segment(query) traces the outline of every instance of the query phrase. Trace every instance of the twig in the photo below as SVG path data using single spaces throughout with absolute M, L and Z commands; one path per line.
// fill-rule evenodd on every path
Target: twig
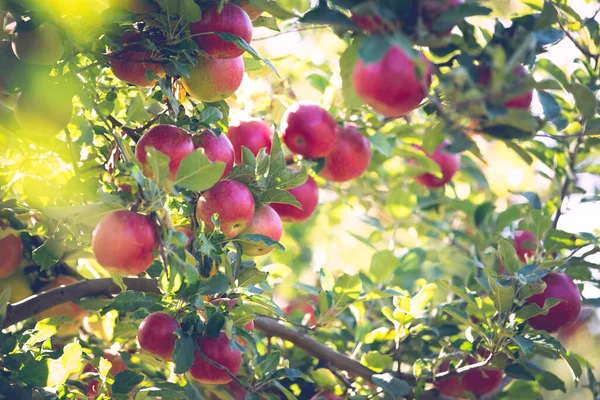
M 328 365 L 327 368 L 328 369 L 349 389 L 353 389 L 353 384 L 345 377 L 341 374 L 337 370 L 335 367 Z
M 561 30 L 565 35 L 576 47 L 579 51 L 587 57 L 593 59 L 598 60 L 599 54 L 595 55 L 590 52 L 589 49 L 584 48 L 575 38 L 571 33 L 571 32 L 564 28 L 563 24 L 561 23 L 560 19 L 557 19 L 557 22 Z
M 245 389 L 249 389 L 246 385 L 242 384 L 242 382 L 226 367 L 218 363 L 211 359 L 205 354 L 201 351 L 198 351 L 198 355 L 199 353 L 203 359 L 210 364 L 220 369 L 225 372 L 235 381 L 241 386 L 245 388 Z
M 271 319 L 275 321 L 279 321 L 288 323 L 294 326 L 296 326 L 302 329 L 311 331 L 315 331 L 315 328 L 303 324 L 290 321 L 281 318 L 273 317 L 268 315 L 262 314 L 256 314 L 260 317 Z
M 328 25 L 318 25 L 320 26 L 315 26 L 299 28 L 291 30 L 287 30 L 273 35 L 254 39 L 252 40 L 253 42 L 271 39 L 279 36 L 291 33 L 304 31 L 322 29 L 330 28 L 332 26 Z

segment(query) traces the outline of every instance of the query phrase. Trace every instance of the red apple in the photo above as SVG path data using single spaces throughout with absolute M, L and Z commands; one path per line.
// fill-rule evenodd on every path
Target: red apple
M 436 20 L 451 9 L 459 4 L 464 3 L 464 0 L 419 0 L 418 2 L 421 9 L 423 21 L 425 25 L 430 29 L 432 29 Z M 438 33 L 438 35 L 443 36 L 449 34 L 452 29 L 452 27 L 447 30 L 443 32 Z
M 136 158 L 144 165 L 144 172 L 147 176 L 151 176 L 150 166 L 146 164 L 147 151 L 147 147 L 151 147 L 168 156 L 170 160 L 169 165 L 169 169 L 171 173 L 171 178 L 175 180 L 178 168 L 182 160 L 189 154 L 194 151 L 194 144 L 188 132 L 181 128 L 171 125 L 158 125 L 149 130 L 141 137 L 136 146 L 135 153 Z
M 580 293 L 578 288 L 572 280 L 566 275 L 562 273 L 550 273 L 541 279 L 547 284 L 545 291 L 527 298 L 527 303 L 534 303 L 543 308 L 546 299 L 551 298 L 556 298 L 562 301 L 550 309 L 547 315 L 539 315 L 532 318 L 527 321 L 532 328 L 539 330 L 544 330 L 551 333 L 555 332 L 574 323 L 580 315 L 582 303 Z
M 17 122 L 21 128 L 35 134 L 54 134 L 58 133 L 68 126 L 71 118 L 73 105 L 72 100 L 72 96 L 59 85 L 49 84 L 45 84 L 40 86 L 30 87 L 25 89 L 17 95 L 16 102 L 14 108 L 14 114 Z
M 194 237 L 194 236 L 193 232 L 189 229 L 181 227 L 178 227 L 174 229 L 178 232 L 184 233 L 187 236 L 188 240 L 186 245 L 186 249 L 189 249 L 193 241 Z
M 248 235 L 257 234 L 266 236 L 275 241 L 280 241 L 282 234 L 282 223 L 280 218 L 276 211 L 268 205 L 264 204 L 257 209 L 251 222 L 241 234 L 242 235 Z M 243 254 L 250 256 L 258 256 L 265 255 L 271 252 L 272 248 L 268 247 L 261 243 L 243 243 Z
M 307 322 L 307 326 L 311 327 L 315 326 L 317 322 L 317 318 L 315 314 L 315 309 L 313 305 L 305 301 L 293 301 L 287 306 L 283 310 L 286 315 L 291 316 L 295 314 L 300 314 L 300 311 L 304 317 L 305 320 L 307 313 L 309 316 Z
M 232 381 L 232 377 L 220 368 L 210 363 L 203 358 L 202 354 L 209 359 L 218 364 L 226 368 L 232 375 L 237 375 L 240 369 L 242 357 L 240 350 L 232 350 L 230 346 L 230 341 L 225 332 L 221 332 L 219 338 L 214 338 L 207 336 L 202 336 L 197 342 L 198 348 L 195 352 L 195 358 L 190 370 L 190 375 L 201 383 L 214 384 L 226 384 Z
M 474 396 L 478 398 L 483 395 L 491 392 L 498 388 L 501 382 L 503 375 L 502 370 L 487 368 L 482 368 L 469 371 L 461 376 L 451 376 L 447 378 L 443 378 L 436 382 L 435 385 L 443 395 L 459 398 L 466 397 L 466 392 L 471 392 Z M 447 371 L 449 367 L 449 362 L 445 362 L 440 367 L 440 371 Z M 474 358 L 470 357 L 468 361 L 470 364 L 475 362 Z
M 378 112 L 387 117 L 398 117 L 408 114 L 417 108 L 426 96 L 431 83 L 432 73 L 432 65 L 424 56 L 420 55 L 419 64 L 399 46 L 395 45 L 388 49 L 384 56 L 376 62 L 366 63 L 360 59 L 356 63 L 352 78 L 355 90 L 361 100 Z M 416 69 L 420 66 L 425 68 Z
M 177 320 L 163 312 L 154 312 L 149 315 L 143 320 L 138 329 L 138 341 L 141 348 L 168 361 L 172 360 L 172 354 L 174 350 L 177 338 L 175 332 L 179 327 Z
M 217 183 L 210 189 L 203 193 L 198 200 L 196 210 L 196 216 L 199 223 L 204 222 L 206 226 L 206 230 L 210 232 L 214 229 L 214 225 L 211 219 L 214 214 L 219 214 L 221 230 L 227 239 L 233 238 L 243 231 L 251 222 L 254 215 L 255 202 L 251 192 L 246 186 L 239 182 L 230 180 L 224 180 Z
M 283 140 L 289 149 L 293 152 L 308 158 L 320 158 L 325 156 L 330 153 L 333 149 L 337 140 L 337 125 L 334 119 L 326 110 L 315 104 L 304 102 L 300 102 L 288 109 L 285 114 L 282 121 Z
M 238 6 L 229 2 L 222 9 L 219 14 L 217 6 L 211 8 L 203 11 L 201 20 L 191 24 L 190 30 L 193 40 L 195 40 L 200 49 L 210 57 L 224 59 L 237 58 L 243 54 L 244 50 L 238 47 L 232 42 L 225 41 L 212 32 L 222 32 L 237 35 L 249 44 L 252 39 L 252 21 L 246 12 Z
M 273 209 L 278 213 L 282 221 L 287 222 L 302 222 L 310 218 L 316 209 L 318 202 L 319 189 L 314 179 L 310 176 L 308 176 L 307 181 L 300 186 L 288 190 L 301 205 L 302 209 L 296 207 L 291 205 L 274 203 L 270 204 Z
M 523 109 L 528 110 L 532 102 L 533 96 L 533 90 L 530 90 L 525 93 L 518 96 L 512 98 L 504 103 L 504 106 L 508 108 Z M 482 65 L 478 70 L 478 76 L 479 82 L 482 86 L 486 87 L 490 83 L 491 75 L 491 68 L 486 65 Z M 523 66 L 519 65 L 513 71 L 514 74 L 517 80 L 524 77 L 528 75 L 527 71 Z
M 336 395 L 332 392 L 320 392 L 311 398 L 311 400 L 316 400 L 320 398 L 323 398 L 327 400 L 343 400 L 343 398 Z
M 234 161 L 234 149 L 230 140 L 226 135 L 222 134 L 217 137 L 215 135 L 211 130 L 204 130 L 201 134 L 193 137 L 194 144 L 196 148 L 202 148 L 210 161 L 217 162 L 221 162 L 225 163 L 225 169 L 220 179 L 227 177 L 233 167 Z
M 439 188 L 451 181 L 451 180 L 458 170 L 460 165 L 460 154 L 450 153 L 444 151 L 445 148 L 451 144 L 445 140 L 442 144 L 438 145 L 432 155 L 422 150 L 440 166 L 442 177 L 440 178 L 430 173 L 425 173 L 416 177 L 416 181 L 422 185 L 429 188 Z
M 210 59 L 201 57 L 191 72 L 189 77 L 182 77 L 182 83 L 186 91 L 193 97 L 198 100 L 205 102 L 215 102 L 220 101 L 234 94 L 241 84 L 244 76 L 244 62 L 241 56 L 240 57 L 229 59 Z
M 157 234 L 153 223 L 148 216 L 124 210 L 117 210 L 103 217 L 94 230 L 92 236 L 92 249 L 98 263 L 107 270 L 135 275 L 142 273 L 151 265 L 155 258 L 154 252 L 158 245 Z
M 112 364 L 109 372 L 114 376 L 115 376 L 119 373 L 124 371 L 128 369 L 127 368 L 124 363 L 121 356 L 117 353 L 113 353 L 111 352 L 105 351 L 103 355 L 103 359 L 104 358 L 107 360 Z
M 238 125 L 234 125 L 229 128 L 227 135 L 233 146 L 235 153 L 235 161 L 238 165 L 242 163 L 242 146 L 246 147 L 256 156 L 261 148 L 265 148 L 267 153 L 270 154 L 273 134 L 270 127 L 265 122 L 258 120 L 253 121 L 239 122 Z
M 21 260 L 23 251 L 23 245 L 18 233 L 12 229 L 8 229 L 0 235 L 4 237 L 0 241 L 0 279 L 9 277 L 15 273 Z
M 252 21 L 256 20 L 264 12 L 255 8 L 245 0 L 242 0 L 240 6 L 248 15 L 251 20 Z
M 529 231 L 523 230 L 516 230 L 514 234 L 514 246 L 518 256 L 521 261 L 526 262 L 527 259 L 534 257 L 537 251 L 538 243 L 537 239 L 534 233 Z
M 360 134 L 356 125 L 352 124 L 348 124 L 337 129 L 338 140 L 333 149 L 325 158 L 325 165 L 321 173 L 322 176 L 331 181 L 340 182 L 345 182 L 360 177 L 368 167 L 371 156 L 371 152 L 369 143 L 366 137 Z
M 392 21 L 387 21 L 381 18 L 374 9 L 372 5 L 375 1 L 371 0 L 372 1 L 364 2 L 352 8 L 352 12 L 351 19 L 355 22 L 365 31 L 369 33 L 382 33 L 388 31 L 393 31 L 400 28 L 400 22 L 396 19 Z
M 63 39 L 58 29 L 54 24 L 43 23 L 38 26 L 34 27 L 30 25 L 23 29 L 19 24 L 13 35 L 12 47 L 15 55 L 22 61 L 29 64 L 46 65 L 52 65 L 61 59 L 64 53 Z
M 164 76 L 165 72 L 163 67 L 157 60 L 157 56 L 142 44 L 135 42 L 141 42 L 144 37 L 142 33 L 129 31 L 124 33 L 121 38 L 121 41 L 124 46 L 123 50 L 119 52 L 114 56 L 110 58 L 110 64 L 114 74 L 120 80 L 143 87 L 150 87 L 156 85 L 157 79 L 148 80 L 146 76 L 146 71 L 149 70 L 153 71 L 154 75 L 160 77 Z
M 58 327 L 57 336 L 72 336 L 78 333 L 80 325 L 82 324 L 84 316 L 88 313 L 86 311 L 74 303 L 69 301 L 41 312 L 35 315 L 35 319 L 38 321 L 48 318 L 59 316 L 64 316 L 72 318 L 72 322 L 67 323 L 63 323 Z M 40 293 L 56 288 L 72 284 L 78 281 L 75 278 L 66 276 L 59 276 L 41 289 Z

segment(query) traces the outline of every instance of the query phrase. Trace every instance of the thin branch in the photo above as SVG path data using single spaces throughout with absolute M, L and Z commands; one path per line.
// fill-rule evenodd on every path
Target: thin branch
M 245 388 L 245 389 L 249 389 L 246 385 L 242 384 L 242 382 L 226 367 L 218 363 L 211 359 L 205 354 L 201 351 L 197 353 L 200 354 L 203 359 L 208 363 L 217 368 L 225 372 L 235 381 L 241 386 Z
M 560 20 L 561 19 L 557 19 L 558 24 L 561 30 L 566 36 L 576 47 L 579 51 L 587 57 L 593 59 L 597 60 L 600 55 L 597 54 L 595 55 L 590 52 L 589 49 L 584 48 L 576 39 L 571 33 L 571 32 L 564 27 Z
M 279 36 L 291 33 L 304 31 L 322 29 L 330 28 L 332 26 L 328 25 L 317 25 L 319 26 L 315 26 L 299 28 L 291 30 L 287 30 L 273 35 L 254 39 L 252 40 L 253 42 L 271 39 Z
M 350 381 L 339 372 L 336 368 L 332 366 L 328 366 L 327 368 L 349 389 L 353 389 L 353 385 L 351 381 Z

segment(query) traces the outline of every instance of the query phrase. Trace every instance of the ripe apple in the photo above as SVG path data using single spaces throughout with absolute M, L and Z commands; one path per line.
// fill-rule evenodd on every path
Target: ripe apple
M 202 383 L 213 384 L 226 384 L 232 381 L 232 378 L 224 371 L 220 368 L 211 364 L 203 358 L 202 354 L 209 359 L 218 364 L 226 368 L 232 375 L 237 375 L 240 369 L 242 357 L 240 350 L 232 350 L 230 346 L 230 341 L 225 332 L 221 332 L 219 338 L 214 338 L 207 336 L 203 336 L 197 340 L 198 347 L 195 353 L 194 361 L 190 369 L 190 373 L 193 378 Z
M 225 169 L 220 179 L 222 179 L 228 176 L 234 164 L 234 148 L 230 140 L 226 135 L 222 134 L 217 137 L 211 130 L 204 130 L 201 134 L 193 137 L 193 141 L 196 149 L 202 148 L 210 161 L 215 162 L 221 162 L 225 163 Z
M 175 348 L 177 337 L 175 332 L 179 327 L 179 323 L 174 318 L 163 312 L 154 312 L 149 315 L 143 320 L 138 329 L 138 341 L 141 348 L 168 361 L 172 360 L 172 354 Z
M 8 278 L 0 280 L 0 292 L 7 288 L 11 288 L 11 292 L 9 300 L 9 303 L 13 304 L 23 300 L 33 295 L 33 292 L 30 287 L 30 283 L 27 277 L 21 273 L 16 273 Z M 4 254 L 0 249 L 0 254 Z
M 464 0 L 419 0 L 418 3 L 421 8 L 423 21 L 425 25 L 430 29 L 432 29 L 436 20 L 451 9 L 459 4 L 464 3 Z M 452 29 L 452 27 L 447 30 L 443 32 L 438 33 L 439 36 L 443 36 L 449 34 Z
M 12 46 L 14 54 L 22 61 L 29 64 L 46 65 L 51 65 L 60 60 L 64 53 L 64 49 L 63 40 L 59 31 L 55 25 L 47 23 L 43 23 L 35 27 L 31 23 L 25 28 L 18 26 L 13 35 L 13 39 Z
M 194 236 L 193 232 L 189 229 L 181 227 L 178 227 L 174 229 L 178 232 L 184 233 L 187 236 L 188 240 L 186 245 L 186 249 L 190 250 L 189 249 L 193 241 L 194 237 Z
M 73 105 L 72 100 L 72 96 L 59 85 L 48 84 L 34 87 L 28 87 L 18 94 L 14 108 L 15 117 L 19 126 L 23 129 L 36 134 L 54 134 L 58 133 L 68 126 L 71 118 Z
M 11 229 L 7 229 L 2 231 L 1 235 L 2 239 L 0 239 L 0 254 L 2 255 L 0 259 L 0 279 L 9 277 L 15 273 L 21 260 L 23 251 L 23 245 L 19 235 L 17 232 Z
M 501 370 L 489 368 L 482 368 L 469 371 L 461 376 L 452 376 L 445 379 L 443 378 L 436 382 L 435 385 L 443 395 L 459 398 L 466 397 L 466 392 L 471 392 L 474 396 L 478 398 L 483 395 L 492 392 L 500 385 L 503 374 Z M 449 362 L 445 362 L 440 367 L 440 371 L 447 371 L 449 367 Z M 470 365 L 475 362 L 474 358 L 470 357 L 468 361 Z
M 539 330 L 544 330 L 551 333 L 556 332 L 562 328 L 570 325 L 577 321 L 581 311 L 582 303 L 579 290 L 571 278 L 562 273 L 553 273 L 548 274 L 542 279 L 547 285 L 544 292 L 532 296 L 527 299 L 527 303 L 534 303 L 543 308 L 546 299 L 551 298 L 555 298 L 563 301 L 548 310 L 548 315 L 539 315 L 532 318 L 527 321 L 532 328 Z
M 72 318 L 72 322 L 60 324 L 57 331 L 57 336 L 72 336 L 77 334 L 84 317 L 87 313 L 86 311 L 74 303 L 70 301 L 65 303 L 58 305 L 36 314 L 34 318 L 38 321 L 48 318 L 59 316 L 64 316 Z M 64 276 L 60 276 L 55 279 L 43 287 L 39 292 L 44 292 L 65 285 L 69 285 L 78 281 L 72 277 Z
M 241 84 L 244 76 L 244 63 L 242 57 L 227 59 L 216 59 L 200 58 L 192 70 L 189 77 L 182 77 L 182 83 L 186 91 L 193 97 L 198 100 L 205 102 L 218 102 L 234 94 Z
M 537 251 L 538 243 L 537 239 L 534 233 L 529 231 L 523 230 L 516 230 L 514 234 L 514 246 L 518 256 L 521 261 L 526 262 L 527 259 L 534 257 Z
M 213 32 L 222 32 L 237 35 L 249 44 L 252 39 L 252 21 L 246 12 L 238 6 L 229 2 L 222 9 L 219 14 L 217 6 L 211 8 L 203 11 L 201 20 L 191 24 L 190 31 L 193 39 L 198 45 L 200 49 L 210 57 L 221 59 L 228 59 L 240 57 L 245 51 L 238 47 L 232 42 L 228 42 L 222 39 Z
M 145 175 L 151 176 L 150 166 L 146 162 L 147 152 L 146 148 L 151 147 L 168 156 L 170 160 L 169 165 L 169 169 L 171 173 L 171 178 L 175 181 L 177 171 L 182 160 L 189 154 L 194 151 L 194 144 L 188 132 L 183 129 L 173 125 L 162 124 L 154 127 L 148 131 L 141 137 L 136 146 L 135 153 L 136 158 L 143 164 Z
M 218 213 L 222 232 L 228 240 L 233 238 L 243 231 L 251 222 L 254 215 L 255 203 L 251 192 L 245 185 L 239 182 L 230 180 L 224 180 L 218 182 L 211 188 L 202 194 L 197 203 L 196 210 L 196 216 L 199 223 L 204 221 L 207 233 L 215 229 L 212 220 L 212 216 Z
M 256 156 L 261 148 L 265 148 L 267 153 L 270 154 L 272 143 L 272 139 L 273 133 L 269 125 L 264 122 L 259 120 L 252 121 L 240 122 L 236 125 L 230 126 L 227 135 L 233 146 L 235 153 L 235 161 L 238 165 L 242 163 L 242 146 L 247 147 Z
M 289 316 L 300 315 L 301 312 L 304 317 L 302 318 L 306 320 L 306 315 L 309 315 L 307 322 L 307 326 L 311 327 L 315 326 L 317 322 L 317 318 L 315 314 L 315 309 L 313 305 L 305 301 L 293 301 L 287 306 L 283 310 L 285 314 Z
M 320 158 L 325 156 L 330 153 L 333 149 L 337 140 L 337 125 L 335 119 L 325 110 L 316 104 L 305 102 L 299 102 L 287 110 L 283 118 L 281 128 L 283 132 L 283 140 L 289 149 L 293 152 L 308 158 Z
M 121 356 L 117 353 L 113 353 L 111 352 L 105 351 L 103 355 L 103 359 L 104 358 L 107 360 L 112 364 L 109 372 L 114 376 L 115 376 L 119 373 L 124 371 L 128 369 L 127 368 L 124 363 Z
M 330 181 L 343 182 L 360 177 L 368 167 L 371 156 L 371 152 L 369 143 L 366 137 L 360 134 L 356 125 L 352 124 L 348 124 L 342 127 L 338 127 L 337 133 L 338 139 L 333 149 L 325 158 L 325 165 L 320 174 Z
M 151 265 L 155 258 L 154 252 L 158 245 L 157 234 L 153 223 L 148 216 L 125 210 L 117 210 L 103 217 L 94 230 L 92 236 L 92 249 L 98 263 L 107 270 L 135 275 L 142 273 Z
M 315 180 L 310 176 L 308 176 L 307 181 L 300 186 L 288 190 L 301 205 L 303 209 L 300 209 L 294 206 L 287 204 L 272 203 L 270 205 L 279 215 L 282 221 L 287 222 L 302 222 L 310 218 L 316 209 L 318 202 L 319 189 Z
M 446 141 L 438 145 L 432 154 L 430 154 L 422 150 L 441 167 L 442 179 L 430 173 L 425 173 L 416 177 L 415 180 L 422 185 L 429 188 L 439 188 L 451 181 L 451 180 L 458 170 L 460 165 L 460 154 L 449 153 L 444 151 L 445 148 L 450 145 L 450 142 Z
M 508 108 L 523 109 L 528 110 L 532 102 L 533 96 L 533 88 L 525 93 L 514 97 L 504 103 L 504 106 Z M 491 75 L 491 68 L 486 65 L 482 65 L 478 70 L 478 74 L 479 84 L 485 87 L 490 83 Z M 513 69 L 513 73 L 517 80 L 524 77 L 528 75 L 527 71 L 521 64 Z
M 332 392 L 320 392 L 311 398 L 311 400 L 316 400 L 320 398 L 323 398 L 327 400 L 343 400 L 343 398 L 336 395 Z
M 420 53 L 418 63 L 398 45 L 392 45 L 381 59 L 375 62 L 367 63 L 360 59 L 356 63 L 352 78 L 355 90 L 361 100 L 386 117 L 398 117 L 408 114 L 417 108 L 426 96 L 430 85 L 433 71 L 431 63 Z
M 280 241 L 282 234 L 282 223 L 280 218 L 276 211 L 268 205 L 264 204 L 257 209 L 251 222 L 241 234 L 242 235 L 248 235 L 257 234 L 266 236 L 275 241 Z M 262 243 L 243 243 L 243 254 L 250 256 L 258 256 L 265 255 L 271 252 L 272 248 L 266 246 Z
M 248 15 L 251 20 L 252 21 L 256 20 L 259 16 L 260 17 L 263 12 L 263 11 L 257 9 L 247 2 L 248 1 L 243 0 L 242 1 L 240 5 L 240 6 Z
M 151 50 L 147 49 L 144 45 L 136 42 L 141 42 L 144 38 L 143 34 L 139 32 L 128 31 L 122 35 L 121 41 L 124 46 L 123 50 L 110 58 L 110 65 L 115 76 L 119 79 L 126 82 L 143 87 L 150 87 L 156 85 L 157 79 L 148 80 L 146 76 L 146 71 L 149 70 L 153 71 L 154 75 L 162 78 L 165 74 L 163 66 L 156 60 L 156 57 Z
M 142 14 L 149 13 L 157 11 L 157 7 L 153 4 L 145 2 L 141 0 L 110 0 L 109 3 L 111 7 L 116 8 L 120 8 L 125 9 L 133 13 L 138 14 Z

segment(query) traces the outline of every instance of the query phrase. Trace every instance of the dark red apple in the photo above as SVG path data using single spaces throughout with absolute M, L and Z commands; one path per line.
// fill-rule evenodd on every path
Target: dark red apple
M 527 259 L 534 257 L 537 251 L 538 246 L 538 242 L 536 237 L 534 233 L 529 231 L 523 230 L 516 230 L 514 234 L 514 246 L 518 256 L 521 261 L 526 262 Z
M 419 55 L 419 63 L 398 46 L 391 46 L 382 58 L 376 62 L 366 63 L 360 59 L 356 63 L 352 78 L 355 90 L 361 100 L 378 112 L 387 117 L 398 117 L 408 114 L 418 107 L 426 96 L 431 82 L 433 68 L 431 64 L 423 55 Z M 419 65 L 424 68 L 418 69 Z
M 19 23 L 13 35 L 12 47 L 15 55 L 22 61 L 29 64 L 46 65 L 52 65 L 61 59 L 65 50 L 62 37 L 56 25 L 47 23 L 43 23 L 35 27 L 31 25 L 24 30 Z
M 110 58 L 110 64 L 114 74 L 120 80 L 143 87 L 150 87 L 156 85 L 157 79 L 148 80 L 146 76 L 146 71 L 151 70 L 155 76 L 162 77 L 165 75 L 164 68 L 158 60 L 158 55 L 153 52 L 140 43 L 144 38 L 142 33 L 129 31 L 124 33 L 121 38 L 121 41 L 124 46 L 123 50 L 119 52 L 114 56 Z
M 504 106 L 508 108 L 523 109 L 528 110 L 532 102 L 533 96 L 533 90 L 530 90 L 525 93 L 514 97 L 504 103 Z M 489 85 L 491 77 L 491 68 L 486 65 L 482 65 L 478 70 L 478 77 L 480 85 L 484 86 L 484 87 Z M 513 71 L 513 72 L 517 80 L 518 81 L 529 74 L 523 66 L 519 65 Z
M 256 156 L 261 148 L 265 148 L 267 153 L 270 154 L 273 134 L 269 125 L 262 121 L 259 120 L 240 122 L 236 125 L 230 126 L 227 135 L 233 146 L 235 153 L 235 161 L 238 165 L 242 163 L 242 146 L 246 147 Z
M 147 152 L 147 148 L 151 147 L 164 154 L 170 158 L 169 169 L 171 173 L 171 178 L 175 180 L 178 168 L 182 160 L 189 154 L 194 151 L 194 144 L 188 132 L 183 129 L 176 126 L 163 124 L 154 127 L 148 131 L 141 137 L 136 146 L 135 153 L 136 158 L 143 164 L 145 175 L 151 176 L 150 166 L 146 162 Z
M 119 210 L 112 212 L 104 217 L 95 228 L 92 235 L 92 249 L 98 263 L 107 270 L 135 275 L 142 273 L 151 265 L 155 258 L 154 253 L 158 246 L 157 234 L 153 223 L 148 216 L 124 210 Z
M 233 95 L 242 83 L 244 75 L 244 62 L 242 56 L 230 59 L 212 59 L 201 57 L 191 72 L 189 77 L 182 77 L 182 83 L 186 91 L 193 97 L 198 100 L 205 102 L 217 102 Z
M 248 45 L 252 39 L 252 21 L 246 12 L 238 6 L 229 2 L 223 6 L 222 10 L 219 14 L 217 6 L 211 8 L 203 11 L 201 20 L 191 24 L 190 30 L 193 40 L 195 40 L 201 50 L 210 57 L 222 59 L 236 58 L 243 54 L 244 50 L 238 47 L 232 42 L 225 41 L 212 32 L 221 32 L 233 34 L 242 38 Z
M 251 222 L 254 216 L 255 203 L 252 194 L 248 188 L 240 182 L 229 180 L 224 180 L 217 183 L 210 189 L 203 193 L 198 200 L 196 210 L 196 217 L 199 223 L 204 222 L 208 233 L 214 229 L 214 225 L 211 219 L 214 214 L 219 214 L 221 230 L 227 239 L 233 238 L 243 231 Z
M 318 105 L 306 102 L 300 102 L 288 109 L 282 120 L 283 141 L 292 152 L 299 154 L 305 157 L 314 159 L 323 157 L 330 153 L 333 149 L 337 140 L 337 125 L 335 119 L 325 110 Z
M 257 209 L 251 222 L 241 234 L 242 235 L 248 235 L 257 234 L 266 236 L 276 241 L 280 241 L 282 234 L 282 223 L 280 218 L 276 211 L 268 205 L 264 204 Z M 265 255 L 271 252 L 272 248 L 268 247 L 261 243 L 243 243 L 243 254 L 250 256 L 258 256 Z
M 325 158 L 325 165 L 320 174 L 325 178 L 331 181 L 340 182 L 345 182 L 360 177 L 368 167 L 371 156 L 371 151 L 369 143 L 366 137 L 360 134 L 356 125 L 352 124 L 338 127 L 337 133 L 338 139 L 333 149 Z
M 23 245 L 19 235 L 17 232 L 11 229 L 7 229 L 2 231 L 2 236 L 4 236 L 0 241 L 0 278 L 6 278 L 14 274 L 17 270 L 22 257 L 23 249 Z
M 577 321 L 581 311 L 582 302 L 579 290 L 571 278 L 562 273 L 553 273 L 547 275 L 542 279 L 547 285 L 544 292 L 532 296 L 527 299 L 527 303 L 534 303 L 543 308 L 546 299 L 551 298 L 556 298 L 562 301 L 550 309 L 547 315 L 539 315 L 532 318 L 527 321 L 532 328 L 539 330 L 544 330 L 551 333 L 556 332 L 562 328 L 567 327 Z
M 320 392 L 311 398 L 311 400 L 316 400 L 320 398 L 323 398 L 327 400 L 343 400 L 343 398 L 336 395 L 332 392 Z
M 503 374 L 502 370 L 487 368 L 482 368 L 469 371 L 461 376 L 452 376 L 447 378 L 443 378 L 435 382 L 435 385 L 443 395 L 459 398 L 466 397 L 466 392 L 471 392 L 474 396 L 478 398 L 483 395 L 491 392 L 498 388 L 502 380 Z M 441 372 L 447 371 L 449 367 L 449 362 L 445 362 L 440 367 Z M 469 364 L 475 363 L 475 359 L 470 357 L 468 361 Z
M 230 341 L 225 332 L 221 332 L 219 338 L 214 338 L 207 336 L 202 336 L 197 342 L 198 348 L 195 352 L 195 356 L 194 361 L 190 369 L 191 376 L 201 383 L 212 384 L 226 384 L 232 381 L 231 376 L 221 369 L 205 360 L 202 354 L 209 359 L 227 369 L 234 376 L 238 374 L 241 364 L 242 357 L 240 351 L 231 349 L 230 345 Z
M 226 135 L 222 134 L 217 137 L 211 130 L 204 130 L 201 134 L 193 137 L 194 144 L 197 149 L 202 148 L 210 161 L 215 162 L 221 162 L 225 163 L 225 169 L 221 177 L 221 179 L 228 176 L 234 164 L 234 149 L 230 140 Z
M 147 316 L 142 322 L 139 327 L 137 336 L 140 347 L 149 352 L 166 360 L 172 360 L 172 354 L 174 350 L 177 338 L 175 332 L 179 327 L 179 323 L 171 316 L 163 312 L 154 312 Z
M 273 209 L 278 213 L 282 221 L 287 222 L 302 222 L 310 218 L 316 209 L 318 202 L 319 189 L 315 179 L 308 175 L 307 181 L 300 186 L 288 190 L 301 205 L 302 209 L 296 207 L 291 205 L 275 203 L 270 204 Z
M 425 173 L 416 177 L 416 181 L 422 185 L 429 188 L 439 188 L 450 182 L 458 170 L 460 165 L 460 154 L 444 152 L 444 150 L 451 142 L 445 141 L 437 146 L 432 155 L 423 150 L 426 154 L 440 166 L 442 177 L 440 178 L 430 173 Z
M 260 17 L 263 12 L 263 11 L 257 9 L 247 2 L 248 1 L 243 0 L 242 1 L 240 5 L 240 6 L 248 15 L 251 20 L 252 21 L 256 20 L 259 16 Z

